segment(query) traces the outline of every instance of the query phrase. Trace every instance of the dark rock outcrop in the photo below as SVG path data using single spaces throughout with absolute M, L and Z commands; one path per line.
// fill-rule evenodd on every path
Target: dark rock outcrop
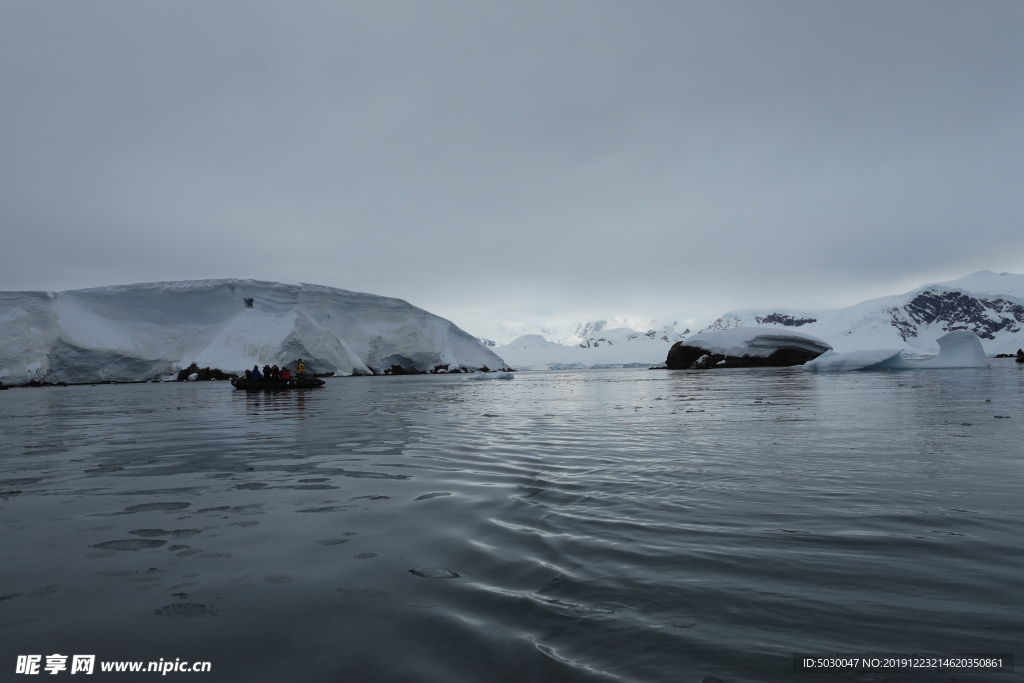
M 895 307 L 884 309 L 891 317 L 891 325 L 898 330 L 904 341 L 918 336 L 918 326 L 938 324 L 945 332 L 959 329 L 969 329 L 983 339 L 993 340 L 995 334 L 1003 331 L 1017 333 L 1024 322 L 1024 306 L 1001 298 L 991 299 L 971 296 L 962 292 L 926 290 L 901 307 Z
M 200 368 L 193 362 L 189 367 L 181 370 L 177 373 L 176 381 L 187 381 L 190 375 L 194 374 L 198 375 L 197 381 L 223 380 L 227 380 L 238 377 L 238 375 L 225 373 L 216 368 Z
M 396 363 L 385 369 L 383 373 L 385 375 L 395 375 L 418 374 L 426 374 L 426 371 L 420 371 L 414 368 L 408 368 Z
M 688 345 L 681 341 L 674 344 L 671 348 L 667 357 L 666 366 L 670 369 L 689 369 L 693 363 L 703 356 L 708 356 L 704 365 L 708 368 L 767 367 L 784 367 L 802 364 L 817 357 L 820 353 L 797 349 L 780 348 L 767 356 L 728 356 L 711 352 L 698 346 Z
M 801 318 L 796 318 L 786 314 L 772 313 L 766 316 L 758 316 L 755 318 L 759 324 L 763 325 L 772 324 L 779 324 L 784 326 L 797 327 L 807 324 L 817 322 L 817 319 L 809 317 Z

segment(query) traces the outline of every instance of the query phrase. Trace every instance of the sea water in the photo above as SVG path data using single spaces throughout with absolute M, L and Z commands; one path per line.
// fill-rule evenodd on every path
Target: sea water
M 19 655 L 90 654 L 102 661 L 210 661 L 210 673 L 167 675 L 205 681 L 641 681 L 926 680 L 1013 680 L 1020 673 L 865 671 L 793 672 L 793 653 L 1013 653 L 1024 640 L 1024 461 L 1024 366 L 996 360 L 992 369 L 815 375 L 794 368 L 709 371 L 621 370 L 519 373 L 513 381 L 474 382 L 464 375 L 332 378 L 319 390 L 247 394 L 221 382 L 55 387 L 0 391 L 0 671 L 10 680 Z

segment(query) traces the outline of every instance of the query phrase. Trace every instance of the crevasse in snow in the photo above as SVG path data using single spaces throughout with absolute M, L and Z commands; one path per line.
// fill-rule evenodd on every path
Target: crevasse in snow
M 334 372 L 339 374 L 382 373 L 396 367 L 405 372 L 425 372 L 440 366 L 470 370 L 505 368 L 503 360 L 453 323 L 398 299 L 308 284 L 287 284 L 250 280 L 224 279 L 139 284 L 57 292 L 0 292 L 0 380 L 11 384 L 34 380 L 74 382 L 146 380 L 166 376 L 192 364 L 236 373 L 254 365 L 293 363 L 302 356 L 309 372 Z

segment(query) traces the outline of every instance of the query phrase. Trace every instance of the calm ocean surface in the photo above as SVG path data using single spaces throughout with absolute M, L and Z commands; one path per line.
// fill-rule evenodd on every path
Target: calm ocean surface
M 24 389 L 0 392 L 0 680 L 13 680 L 17 654 L 95 654 L 98 660 L 208 660 L 212 673 L 167 675 L 197 681 L 694 681 L 951 681 L 950 673 L 793 673 L 793 652 L 1013 653 L 1024 657 L 1024 365 L 994 360 L 994 369 L 817 375 L 786 368 L 702 372 L 629 370 L 519 373 L 513 381 L 474 381 L 465 376 L 335 378 L 321 390 L 263 395 L 236 391 L 223 382 Z M 1013 674 L 955 673 L 960 682 L 1021 680 L 1022 660 Z M 97 674 L 98 680 L 154 680 L 157 675 Z

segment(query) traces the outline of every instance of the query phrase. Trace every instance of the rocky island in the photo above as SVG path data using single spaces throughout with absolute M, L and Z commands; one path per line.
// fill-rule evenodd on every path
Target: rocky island
M 669 369 L 687 369 L 699 362 L 700 367 L 714 368 L 759 367 L 775 367 L 799 365 L 811 360 L 830 350 L 831 346 L 816 337 L 796 332 L 761 328 L 746 328 L 741 327 L 717 331 L 701 332 L 673 345 L 669 351 L 666 364 Z

